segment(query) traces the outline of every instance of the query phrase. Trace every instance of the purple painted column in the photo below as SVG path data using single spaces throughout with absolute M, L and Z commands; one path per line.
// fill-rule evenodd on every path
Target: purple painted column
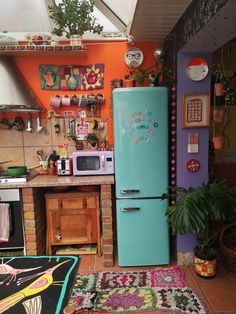
M 210 68 L 211 60 L 211 55 L 206 53 L 189 53 L 183 54 L 179 53 L 177 59 L 177 146 L 177 160 L 176 164 L 177 176 L 177 186 L 186 187 L 195 187 L 203 183 L 208 181 L 208 156 L 209 134 L 209 128 L 182 128 L 182 96 L 185 94 L 195 94 L 200 93 L 209 95 L 211 87 L 210 86 L 211 82 L 210 73 L 208 73 L 207 77 L 200 81 L 193 81 L 188 78 L 186 74 L 186 67 L 190 59 L 194 57 L 200 57 L 206 59 Z M 177 235 L 177 241 L 176 246 L 177 252 L 191 252 L 196 245 L 195 236 L 191 235 Z M 198 132 L 199 140 L 199 152 L 194 154 L 187 153 L 188 135 L 188 131 L 193 131 Z M 186 168 L 186 162 L 191 159 L 197 159 L 200 163 L 200 170 L 195 173 L 190 173 Z

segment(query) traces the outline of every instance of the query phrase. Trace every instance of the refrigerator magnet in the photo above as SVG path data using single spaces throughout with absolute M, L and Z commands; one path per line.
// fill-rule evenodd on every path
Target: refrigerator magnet
M 191 159 L 187 161 L 186 166 L 187 170 L 191 173 L 195 173 L 199 171 L 200 167 L 200 162 L 198 160 L 194 159 Z

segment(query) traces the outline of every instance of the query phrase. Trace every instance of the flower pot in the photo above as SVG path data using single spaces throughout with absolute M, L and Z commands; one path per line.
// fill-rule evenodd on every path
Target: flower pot
M 202 252 L 197 248 L 195 248 L 194 253 L 195 254 L 194 259 L 195 264 L 194 265 L 194 269 L 197 274 L 201 276 L 206 278 L 210 278 L 214 276 L 216 274 L 217 256 L 217 252 L 212 248 L 204 248 Z
M 223 94 L 223 87 L 222 83 L 215 83 L 214 86 L 215 92 L 215 96 L 222 96 Z
M 214 108 L 213 114 L 213 118 L 214 122 L 221 122 L 223 121 L 224 113 L 224 109 L 222 108 L 219 109 L 219 108 L 215 109 Z
M 214 145 L 215 150 L 221 150 L 223 148 L 224 138 L 221 136 L 216 136 L 212 138 L 212 141 Z
M 135 82 L 132 80 L 125 80 L 124 83 L 124 87 L 134 87 L 135 86 Z
M 83 150 L 83 142 L 81 141 L 79 141 L 75 143 L 76 150 Z

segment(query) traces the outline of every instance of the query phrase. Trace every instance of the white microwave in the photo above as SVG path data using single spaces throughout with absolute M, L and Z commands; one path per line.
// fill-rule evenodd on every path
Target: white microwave
M 82 175 L 104 175 L 113 174 L 114 172 L 114 156 L 113 151 L 101 151 L 91 150 L 89 151 L 83 150 L 79 151 L 76 151 L 72 153 L 73 166 L 73 175 L 77 176 Z

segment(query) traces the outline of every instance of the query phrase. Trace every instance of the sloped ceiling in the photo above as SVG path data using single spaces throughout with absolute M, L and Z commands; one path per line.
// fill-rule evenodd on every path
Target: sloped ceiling
M 164 40 L 167 35 L 172 29 L 189 4 L 191 3 L 191 0 L 139 0 L 137 3 L 133 18 L 132 23 L 129 27 L 129 33 L 134 37 L 135 41 L 155 41 L 158 43 L 163 44 Z

